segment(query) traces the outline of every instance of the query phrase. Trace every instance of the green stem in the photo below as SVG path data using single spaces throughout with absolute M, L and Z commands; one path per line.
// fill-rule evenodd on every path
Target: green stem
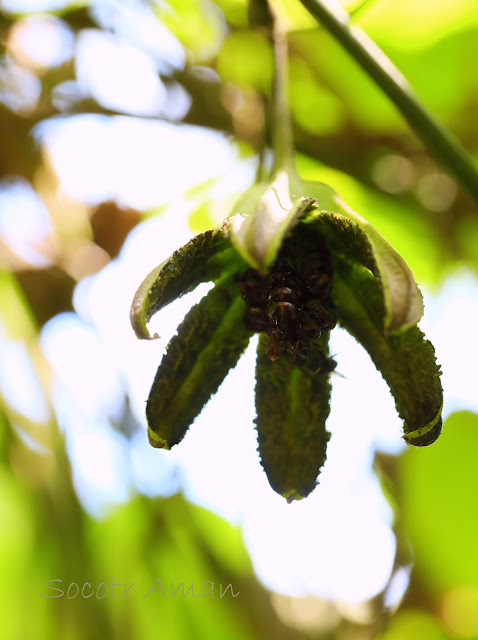
M 411 127 L 424 143 L 430 152 L 456 179 L 478 204 L 478 172 L 465 151 L 454 137 L 446 131 L 440 123 L 434 119 L 416 97 L 405 78 L 374 42 L 361 30 L 349 26 L 349 15 L 338 7 L 333 9 L 326 0 L 300 0 L 304 6 L 346 50 L 392 101 L 405 118 Z
M 274 55 L 274 80 L 272 102 L 272 132 L 274 159 L 272 174 L 273 177 L 282 171 L 295 174 L 294 153 L 294 147 L 290 116 L 288 96 L 288 56 L 287 35 L 280 25 L 278 19 L 274 16 L 272 36 Z

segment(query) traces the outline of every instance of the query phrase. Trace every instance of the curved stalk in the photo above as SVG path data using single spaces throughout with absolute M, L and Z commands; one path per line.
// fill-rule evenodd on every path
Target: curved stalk
M 338 6 L 333 8 L 328 0 L 299 0 L 303 5 L 345 49 L 391 100 L 436 160 L 446 168 L 478 204 L 478 171 L 465 151 L 458 142 L 426 109 L 416 97 L 406 79 L 373 41 L 360 29 L 349 26 L 349 15 Z
M 295 174 L 294 147 L 289 107 L 288 90 L 288 49 L 286 32 L 281 27 L 279 20 L 274 16 L 272 36 L 274 55 L 274 79 L 272 101 L 272 129 L 274 160 L 272 175 L 275 176 L 283 170 L 289 174 Z

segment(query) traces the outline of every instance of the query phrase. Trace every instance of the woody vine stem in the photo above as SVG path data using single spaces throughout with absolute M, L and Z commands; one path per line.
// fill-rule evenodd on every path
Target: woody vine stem
M 435 159 L 449 171 L 478 205 L 478 171 L 466 152 L 455 138 L 443 128 L 441 124 L 432 116 L 416 97 L 406 79 L 373 41 L 362 31 L 357 28 L 349 26 L 350 16 L 339 6 L 334 5 L 328 0 L 299 0 L 309 12 L 345 49 L 391 100 L 426 146 Z

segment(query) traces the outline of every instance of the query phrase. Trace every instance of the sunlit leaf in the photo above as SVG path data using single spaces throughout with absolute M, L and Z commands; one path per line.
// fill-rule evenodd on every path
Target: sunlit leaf
M 290 77 L 291 93 L 294 97 L 290 105 L 292 118 L 305 132 L 315 135 L 332 135 L 339 132 L 344 125 L 344 111 L 342 103 L 325 87 L 318 83 L 310 66 L 305 63 L 302 57 L 293 57 L 290 62 Z
M 401 640 L 405 638 L 416 638 L 422 640 L 449 640 L 450 636 L 444 632 L 436 618 L 430 614 L 417 608 L 415 608 L 400 612 L 394 616 L 385 632 L 377 636 L 377 640 Z
M 164 25 L 168 27 L 188 51 L 190 57 L 195 64 L 200 64 L 210 58 L 218 49 L 225 34 L 225 25 L 222 13 L 213 3 L 206 0 L 168 0 L 168 3 L 154 2 L 152 5 L 158 17 Z
M 262 93 L 269 93 L 272 74 L 272 53 L 270 45 L 266 38 L 259 33 L 248 31 L 236 31 L 228 35 L 218 55 L 216 69 L 223 80 L 230 82 L 241 87 L 251 87 Z
M 407 450 L 400 460 L 399 471 L 400 502 L 403 520 L 414 550 L 417 577 L 434 596 L 443 595 L 451 588 L 462 585 L 478 586 L 478 555 L 476 551 L 476 532 L 478 528 L 478 503 L 476 493 L 478 482 L 478 467 L 476 463 L 478 452 L 478 415 L 463 410 L 453 414 L 446 420 L 443 435 L 434 446 L 422 451 Z

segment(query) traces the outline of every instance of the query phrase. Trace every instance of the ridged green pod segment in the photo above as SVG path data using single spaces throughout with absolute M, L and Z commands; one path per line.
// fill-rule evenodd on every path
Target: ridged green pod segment
M 404 423 L 404 438 L 407 443 L 417 446 L 425 446 L 433 443 L 441 433 L 442 421 L 441 416 L 443 401 L 443 393 L 440 379 L 441 371 L 437 364 L 433 346 L 425 337 L 418 327 L 413 327 L 396 335 L 386 335 L 381 328 L 380 316 L 382 303 L 377 280 L 365 267 L 345 261 L 336 260 L 335 264 L 333 293 L 340 324 L 368 351 L 375 365 L 387 383 L 394 397 L 397 410 Z
M 167 260 L 151 271 L 137 290 L 131 307 L 130 316 L 132 326 L 138 338 L 143 339 L 152 339 L 146 325 L 153 315 L 162 308 L 183 295 L 193 290 L 202 282 L 215 281 L 220 278 L 226 265 L 229 270 L 234 263 L 240 265 L 241 261 L 225 236 L 225 225 L 220 228 L 209 230 L 192 238 L 188 243 L 174 252 Z
M 244 302 L 237 296 L 237 285 L 234 275 L 229 275 L 222 280 L 197 304 L 193 306 L 179 326 L 177 333 L 171 340 L 156 375 L 148 398 L 146 410 L 149 440 L 154 447 L 169 448 L 181 441 L 189 427 L 211 397 L 217 390 L 230 369 L 234 368 L 248 343 L 251 333 L 245 329 L 243 319 L 245 308 Z
M 297 368 L 291 368 L 288 357 L 281 356 L 277 364 L 270 361 L 267 354 L 268 346 L 268 336 L 260 335 L 257 356 L 255 398 L 257 416 L 255 420 L 258 436 L 258 447 L 262 464 L 272 488 L 290 502 L 307 497 L 317 485 L 317 477 L 326 459 L 326 449 L 330 434 L 326 431 L 325 423 L 330 411 L 330 401 L 331 387 L 328 373 L 311 374 Z M 327 355 L 329 331 L 320 338 L 320 349 Z
M 317 228 L 326 240 L 329 249 L 333 255 L 346 257 L 364 265 L 377 277 L 383 301 L 383 315 L 380 323 L 388 333 L 397 333 L 416 325 L 423 314 L 423 303 L 421 294 L 416 284 L 411 271 L 405 261 L 381 235 L 365 220 L 351 209 L 333 192 L 335 197 L 332 203 L 335 208 L 330 211 L 320 210 L 321 202 L 317 202 L 318 208 L 308 213 L 305 221 Z M 314 183 L 304 183 L 304 185 L 314 185 Z M 309 193 L 313 188 L 309 187 Z

